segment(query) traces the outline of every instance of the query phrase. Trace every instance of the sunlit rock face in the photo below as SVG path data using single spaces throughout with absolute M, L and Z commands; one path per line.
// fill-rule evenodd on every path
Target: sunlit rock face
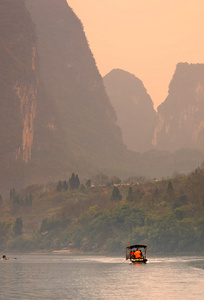
M 126 148 L 123 142 L 120 129 L 116 123 L 116 115 L 107 95 L 100 75 L 86 38 L 82 23 L 74 13 L 65 0 L 0 0 L 0 7 L 0 154 L 0 195 L 3 188 L 21 187 L 33 183 L 41 183 L 65 178 L 74 171 L 86 174 L 102 167 L 109 168 L 121 160 Z
M 156 119 L 156 113 L 153 107 L 153 103 L 144 86 L 141 80 L 136 77 L 132 74 L 123 70 L 119 69 L 114 69 L 104 77 L 104 84 L 107 92 L 109 96 L 111 102 L 116 112 L 118 124 L 122 130 L 123 140 L 127 146 L 131 150 L 144 152 L 143 151 L 151 150 L 152 146 L 151 142 Z
M 39 82 L 38 75 L 36 48 L 36 41 L 35 26 L 25 6 L 24 0 L 2 0 L 0 3 L 0 193 L 2 193 L 4 188 L 12 188 L 19 180 L 24 181 L 24 168 L 31 159 L 33 143 L 34 139 L 36 110 L 38 89 Z
M 24 1 L 10 0 L 0 2 L 0 50 L 1 54 L 0 67 L 0 79 L 1 85 L 0 90 L 1 132 L 0 139 L 2 156 L 11 161 L 20 159 L 27 163 L 31 156 L 34 132 L 34 122 L 37 98 L 38 82 L 38 78 L 36 64 L 36 39 L 34 25 L 29 14 L 25 8 Z
M 152 142 L 157 149 L 164 150 L 170 150 L 172 151 L 183 148 L 193 148 L 203 150 L 204 148 L 204 64 L 198 64 L 178 63 L 175 73 L 169 86 L 169 94 L 165 101 L 158 107 L 158 114 L 157 123 L 154 132 L 154 136 Z
M 16 82 L 16 84 L 14 87 L 20 103 L 20 109 L 23 126 L 22 131 L 22 140 L 21 147 L 18 149 L 16 158 L 16 160 L 21 153 L 22 153 L 22 158 L 27 164 L 31 157 L 32 149 L 34 134 L 34 121 L 36 113 L 36 102 L 37 86 L 27 86 L 21 83 Z

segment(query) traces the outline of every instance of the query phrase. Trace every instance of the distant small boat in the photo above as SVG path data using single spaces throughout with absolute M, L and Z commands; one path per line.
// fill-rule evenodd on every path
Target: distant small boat
M 146 253 L 147 249 L 147 245 L 143 245 L 137 244 L 135 245 L 133 245 L 126 247 L 126 260 L 128 260 L 128 259 L 133 263 L 145 263 L 147 262 Z
M 9 258 L 5 255 L 3 255 L 1 260 L 9 260 Z

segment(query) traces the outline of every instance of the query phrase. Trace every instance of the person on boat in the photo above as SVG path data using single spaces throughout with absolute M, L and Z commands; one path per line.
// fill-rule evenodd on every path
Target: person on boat
M 133 259 L 134 257 L 134 251 L 132 249 L 130 253 L 130 258 Z
M 140 250 L 138 250 L 138 247 L 137 249 L 134 253 L 136 259 L 141 258 L 142 258 L 142 255 Z

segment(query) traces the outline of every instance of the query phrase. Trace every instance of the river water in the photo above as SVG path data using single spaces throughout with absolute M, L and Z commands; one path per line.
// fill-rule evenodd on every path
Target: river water
M 66 299 L 128 299 L 139 299 L 174 300 L 178 299 L 185 300 L 204 300 L 204 256 L 150 257 L 146 264 L 133 265 L 120 256 L 96 256 L 86 255 L 82 256 L 62 255 L 32 255 L 10 255 L 9 261 L 0 261 L 0 299 L 6 300 L 19 299 L 25 300 L 36 299 L 40 300 L 49 299 L 63 300 Z

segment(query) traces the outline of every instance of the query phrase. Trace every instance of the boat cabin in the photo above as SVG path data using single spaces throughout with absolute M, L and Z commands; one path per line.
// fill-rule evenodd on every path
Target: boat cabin
M 145 263 L 147 262 L 146 253 L 147 249 L 147 245 L 143 245 L 137 244 L 135 245 L 133 245 L 126 247 L 126 260 L 128 260 L 128 259 L 133 263 L 141 263 L 139 262 Z

